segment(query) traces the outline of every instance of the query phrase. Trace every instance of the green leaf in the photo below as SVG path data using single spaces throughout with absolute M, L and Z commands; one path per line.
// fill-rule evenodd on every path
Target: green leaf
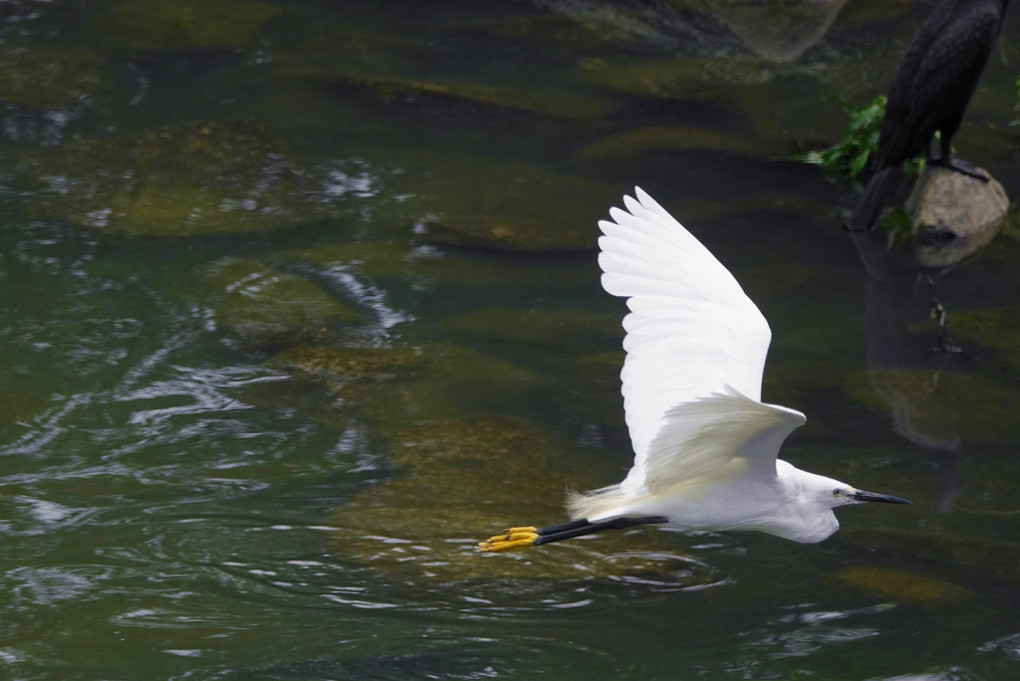
M 817 165 L 830 172 L 845 172 L 854 177 L 864 170 L 871 154 L 877 147 L 882 119 L 885 111 L 886 99 L 885 95 L 880 95 L 863 107 L 858 107 L 837 96 L 832 97 L 849 117 L 843 139 L 828 149 L 809 152 L 796 159 L 800 161 Z

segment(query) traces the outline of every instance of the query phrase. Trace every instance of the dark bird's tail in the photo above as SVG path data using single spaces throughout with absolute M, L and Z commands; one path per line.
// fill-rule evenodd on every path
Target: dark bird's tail
M 872 175 L 856 208 L 852 215 L 844 224 L 845 228 L 857 231 L 869 230 L 873 227 L 883 207 L 897 188 L 900 169 L 894 166 L 880 169 Z

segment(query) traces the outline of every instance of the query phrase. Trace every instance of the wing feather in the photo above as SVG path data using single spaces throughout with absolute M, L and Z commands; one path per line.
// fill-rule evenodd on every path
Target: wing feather
M 767 322 L 727 269 L 689 232 L 645 192 L 636 187 L 635 198 L 624 196 L 625 211 L 615 207 L 610 212 L 613 221 L 601 221 L 600 256 L 603 286 L 609 294 L 628 298 L 629 314 L 624 318 L 626 359 L 621 374 L 626 419 L 635 453 L 635 463 L 620 489 L 628 493 L 644 489 L 650 466 L 670 480 L 706 467 L 709 455 L 691 455 L 671 447 L 686 437 L 696 437 L 690 414 L 700 413 L 699 402 L 731 391 L 748 396 L 744 399 L 759 405 L 762 373 L 771 335 Z
M 653 494 L 703 476 L 737 458 L 746 459 L 748 466 L 763 469 L 774 475 L 776 455 L 787 436 L 806 421 L 804 415 L 798 411 L 749 399 L 731 390 L 726 394 L 716 394 L 698 401 L 678 404 L 666 413 L 666 423 L 652 441 L 646 460 L 647 490 Z

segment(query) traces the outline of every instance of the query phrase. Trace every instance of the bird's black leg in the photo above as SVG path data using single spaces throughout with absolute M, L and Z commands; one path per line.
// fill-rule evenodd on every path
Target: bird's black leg
M 641 517 L 623 517 L 601 522 L 592 523 L 584 519 L 538 529 L 534 545 L 540 545 L 595 533 L 607 530 L 618 530 L 646 524 L 662 524 L 668 522 L 668 518 L 661 516 L 645 516 Z

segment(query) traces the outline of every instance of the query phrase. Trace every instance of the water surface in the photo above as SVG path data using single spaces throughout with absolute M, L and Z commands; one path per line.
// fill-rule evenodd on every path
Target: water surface
M 48 2 L 0 1 L 0 543 L 0 677 L 15 679 L 781 678 L 974 680 L 1012 678 L 1020 665 L 1016 478 L 1020 245 L 1004 233 L 972 260 L 942 272 L 920 271 L 910 251 L 888 254 L 881 234 L 857 242 L 837 228 L 856 188 L 789 157 L 837 139 L 845 122 L 832 94 L 864 103 L 884 88 L 906 41 L 932 3 L 831 2 L 784 35 L 753 30 L 763 22 L 724 3 L 466 2 Z M 594 224 L 637 183 L 654 194 L 729 266 L 774 328 L 762 396 L 808 413 L 783 455 L 798 466 L 915 501 L 913 507 L 845 509 L 840 533 L 821 545 L 804 546 L 765 536 L 642 529 L 511 555 L 479 556 L 473 544 L 510 522 L 558 523 L 563 491 L 619 480 L 631 460 L 618 391 L 622 304 L 600 291 Z M 1020 29 L 1012 16 L 955 146 L 1016 193 L 1013 68 Z M 934 351 L 939 330 L 929 315 L 935 296 L 946 307 L 958 355 Z M 888 270 L 885 279 L 868 278 L 861 253 Z

